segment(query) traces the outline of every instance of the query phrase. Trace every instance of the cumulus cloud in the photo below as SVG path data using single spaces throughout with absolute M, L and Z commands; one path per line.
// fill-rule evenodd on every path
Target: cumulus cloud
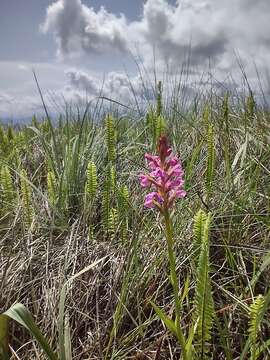
M 165 0 L 147 0 L 144 4 L 141 18 L 137 20 L 128 20 L 123 14 L 119 16 L 109 12 L 103 6 L 97 11 L 83 4 L 81 0 L 58 0 L 48 7 L 45 21 L 41 28 L 45 32 L 54 32 L 58 45 L 58 52 L 63 55 L 76 52 L 97 53 L 103 54 L 110 53 L 115 50 L 127 54 L 135 45 L 142 49 L 143 56 L 146 63 L 152 55 L 154 48 L 158 57 L 173 64 L 183 61 L 190 47 L 192 55 L 191 62 L 195 64 L 202 64 L 211 58 L 214 64 L 228 67 L 234 51 L 237 50 L 244 57 L 248 55 L 258 58 L 259 63 L 269 59 L 270 29 L 269 15 L 270 9 L 270 0 L 260 0 L 255 3 L 250 0 L 229 0 L 222 2 L 214 0 L 181 0 L 172 5 Z
M 197 64 L 202 63 L 211 57 L 213 59 L 224 52 L 227 44 L 227 39 L 223 29 L 218 26 L 219 18 L 218 13 L 214 18 L 207 19 L 211 10 L 210 4 L 203 2 L 198 2 L 194 1 L 188 3 L 182 2 L 175 6 L 169 4 L 163 0 L 148 0 L 144 6 L 143 19 L 136 25 L 141 29 L 146 45 L 150 45 L 156 49 L 157 55 L 174 64 L 182 62 L 192 46 L 192 62 Z M 207 20 L 207 26 L 204 25 Z
M 96 95 L 98 91 L 97 81 L 96 77 L 91 76 L 83 71 L 79 71 L 74 69 L 66 70 L 66 74 L 68 78 L 69 82 L 71 86 L 83 91 L 85 91 L 92 95 Z
M 92 74 L 76 69 L 68 69 L 66 72 L 70 88 L 78 90 L 82 93 L 86 93 L 89 97 L 95 97 L 100 95 L 108 97 L 112 99 L 128 102 L 135 96 L 136 98 L 141 99 L 145 96 L 147 91 L 147 97 L 149 98 L 153 97 L 153 93 L 147 83 L 142 83 L 142 82 L 139 76 L 137 75 L 130 77 L 123 72 L 112 71 L 104 76 L 96 74 Z
M 153 98 L 155 93 L 155 79 L 153 75 L 153 53 L 155 57 L 155 73 L 158 80 L 164 80 L 164 69 L 167 77 L 163 82 L 168 84 L 166 91 L 170 91 L 176 74 L 184 63 L 188 78 L 184 79 L 183 91 L 190 97 L 198 92 L 198 87 L 211 88 L 215 85 L 218 90 L 240 88 L 242 75 L 239 66 L 239 59 L 253 88 L 258 85 L 257 68 L 263 77 L 265 93 L 269 95 L 270 81 L 264 82 L 270 72 L 270 0 L 228 0 L 224 1 L 210 0 L 177 0 L 173 3 L 166 0 L 142 0 L 141 16 L 136 19 L 129 19 L 123 14 L 115 14 L 102 7 L 96 10 L 91 5 L 91 0 L 54 0 L 47 8 L 44 21 L 40 26 L 43 33 L 53 33 L 57 46 L 57 53 L 63 62 L 44 64 L 30 64 L 6 62 L 0 62 L 0 118 L 6 114 L 34 113 L 41 104 L 29 69 L 35 67 L 41 86 L 45 91 L 51 89 L 61 97 L 62 93 L 68 100 L 77 99 L 84 99 L 86 95 L 92 97 L 99 96 L 101 89 L 103 95 L 130 103 L 135 95 L 137 99 Z M 133 71 L 129 78 L 122 70 L 123 62 L 138 49 L 144 72 L 142 76 Z M 92 72 L 82 71 L 90 63 L 94 68 Z M 70 57 L 76 65 L 76 69 L 70 69 Z M 107 71 L 105 77 L 100 71 Z
M 95 99 L 100 96 L 106 97 L 112 100 L 118 101 L 125 105 L 132 106 L 136 104 L 141 110 L 145 110 L 148 106 L 156 102 L 157 90 L 154 77 L 149 75 L 146 70 L 141 69 L 140 75 L 129 76 L 125 73 L 120 71 L 114 71 L 110 72 L 103 77 L 101 74 L 90 73 L 73 68 L 65 72 L 68 79 L 67 94 L 70 98 L 84 99 L 87 97 L 88 100 Z M 194 72 L 183 78 L 183 74 L 170 73 L 170 71 L 166 71 L 162 77 L 162 87 L 164 104 L 169 103 L 173 97 L 177 98 L 182 108 L 191 103 L 195 97 L 198 98 L 206 94 L 208 90 L 215 91 L 220 94 L 228 90 L 231 83 L 227 82 L 219 83 L 214 87 L 207 73 L 204 75 Z
M 45 21 L 41 26 L 41 30 L 45 33 L 51 31 L 54 33 L 58 46 L 58 54 L 65 55 L 82 50 L 88 52 L 101 53 L 116 50 L 123 52 L 127 50 L 127 45 L 128 41 L 126 31 L 124 31 L 127 26 L 126 19 L 124 15 L 117 16 L 106 11 L 102 6 L 98 12 L 82 4 L 81 0 L 59 0 L 48 6 Z

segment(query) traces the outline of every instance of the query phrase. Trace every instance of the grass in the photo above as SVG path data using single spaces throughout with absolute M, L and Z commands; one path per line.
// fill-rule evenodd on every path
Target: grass
M 16 303 L 22 303 L 32 314 L 49 347 L 62 359 L 127 359 L 180 359 L 181 347 L 154 310 L 152 302 L 169 316 L 173 318 L 174 304 L 172 287 L 168 277 L 169 270 L 165 239 L 159 214 L 154 211 L 143 209 L 143 192 L 139 185 L 138 174 L 145 171 L 144 152 L 154 152 L 159 135 L 166 130 L 174 151 L 182 158 L 185 174 L 187 195 L 185 199 L 177 202 L 173 215 L 177 275 L 179 280 L 181 303 L 181 326 L 186 337 L 196 321 L 197 307 L 195 299 L 198 277 L 198 246 L 194 230 L 194 217 L 200 209 L 211 214 L 211 226 L 209 230 L 209 278 L 214 304 L 213 323 L 207 343 L 208 353 L 200 353 L 198 337 L 193 338 L 194 359 L 269 359 L 269 267 L 270 189 L 269 185 L 270 163 L 270 116 L 268 111 L 260 109 L 251 95 L 234 105 L 230 96 L 211 98 L 185 110 L 168 105 L 162 108 L 161 87 L 160 83 L 156 107 L 148 108 L 148 114 L 136 119 L 130 114 L 104 117 L 100 122 L 95 121 L 87 108 L 83 114 L 69 111 L 54 126 L 48 117 L 41 122 L 34 118 L 31 125 L 16 128 L 1 126 L 0 135 L 1 200 L 0 221 L 1 270 L 0 285 L 1 292 L 0 303 L 2 313 Z M 8 344 L 2 340 L 2 346 L 12 359 L 50 359 L 26 329 L 14 321 L 9 321 L 9 333 Z M 171 104 L 177 101 L 173 98 L 166 103 Z

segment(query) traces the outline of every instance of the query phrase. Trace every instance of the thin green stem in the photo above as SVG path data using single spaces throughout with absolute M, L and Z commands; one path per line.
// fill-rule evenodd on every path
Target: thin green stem
M 176 260 L 173 248 L 173 228 L 171 219 L 170 214 L 168 209 L 164 209 L 165 228 L 165 232 L 166 236 L 168 253 L 170 270 L 170 279 L 173 289 L 174 298 L 175 304 L 175 320 L 177 332 L 178 339 L 182 349 L 182 354 L 183 360 L 187 360 L 188 359 L 186 351 L 186 344 L 184 336 L 181 327 L 180 320 L 181 304 L 179 296 L 179 288 L 177 276 L 176 271 Z

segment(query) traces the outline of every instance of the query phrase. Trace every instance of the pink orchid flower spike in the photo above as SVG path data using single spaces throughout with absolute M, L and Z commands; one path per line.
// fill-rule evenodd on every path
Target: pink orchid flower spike
M 184 178 L 183 180 L 184 173 L 181 162 L 177 157 L 173 155 L 172 150 L 168 144 L 168 140 L 166 136 L 161 136 L 158 145 L 158 155 L 152 155 L 147 153 L 144 155 L 151 173 L 147 174 L 142 174 L 139 176 L 141 187 L 148 188 L 154 187 L 154 191 L 149 193 L 145 198 L 144 206 L 148 208 L 158 208 L 161 212 L 173 206 L 174 202 L 178 199 L 186 196 L 186 192 L 183 188 L 184 184 Z

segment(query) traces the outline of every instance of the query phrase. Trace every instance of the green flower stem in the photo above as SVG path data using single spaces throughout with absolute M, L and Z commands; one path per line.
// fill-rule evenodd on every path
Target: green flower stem
M 180 321 L 181 304 L 179 296 L 179 288 L 176 271 L 176 260 L 173 248 L 173 228 L 171 219 L 170 214 L 168 209 L 164 209 L 165 228 L 165 232 L 167 243 L 170 271 L 170 279 L 173 289 L 174 298 L 175 304 L 175 320 L 177 332 L 178 339 L 182 349 L 182 356 L 183 360 L 187 360 L 188 359 L 186 351 L 186 344 L 184 336 L 181 328 Z

